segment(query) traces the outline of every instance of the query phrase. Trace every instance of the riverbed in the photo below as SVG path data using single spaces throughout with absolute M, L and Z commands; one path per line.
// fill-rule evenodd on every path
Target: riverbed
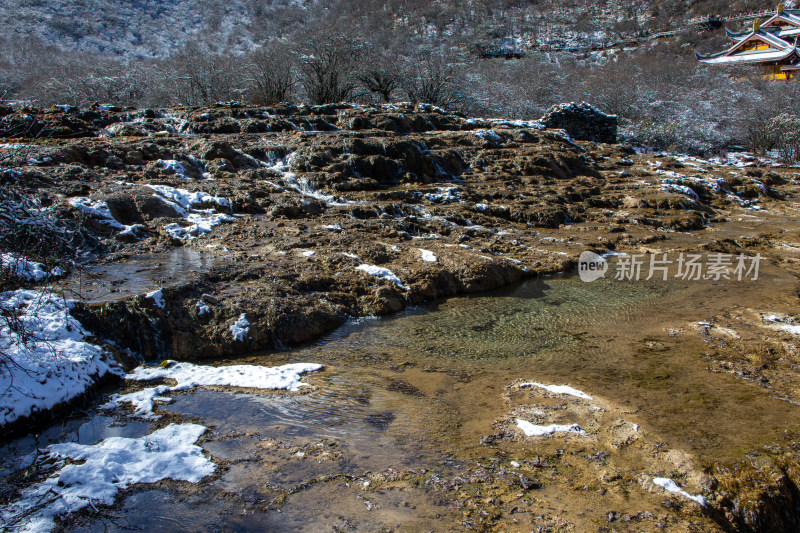
M 795 431 L 800 407 L 777 397 L 769 388 L 711 368 L 703 323 L 718 314 L 741 306 L 771 311 L 776 295 L 790 292 L 797 280 L 769 265 L 758 280 L 680 281 L 603 279 L 587 284 L 574 275 L 540 277 L 511 288 L 417 306 L 392 317 L 355 319 L 310 346 L 248 355 L 213 363 L 270 366 L 301 362 L 322 363 L 324 370 L 303 377 L 310 386 L 297 393 L 201 388 L 174 394 L 174 401 L 158 406 L 167 421 L 193 421 L 211 429 L 201 442 L 206 454 L 222 468 L 198 485 L 168 481 L 124 491 L 113 508 L 80 513 L 66 520 L 64 530 L 123 530 L 129 527 L 168 531 L 307 530 L 457 530 L 465 527 L 561 527 L 559 520 L 579 530 L 625 516 L 631 521 L 659 522 L 659 505 L 669 494 L 648 488 L 647 479 L 677 471 L 689 492 L 701 492 L 703 464 L 740 457 L 745 451 L 778 439 L 785 430 Z M 142 437 L 162 422 L 139 421 L 119 411 L 93 411 L 41 434 L 38 445 L 71 440 L 90 445 L 108 436 Z M 681 509 L 665 522 L 677 530 L 693 525 L 716 527 L 698 504 L 677 497 Z M 584 434 L 559 433 L 525 438 L 513 424 L 523 416 L 540 423 L 579 424 Z M 591 400 L 546 393 L 522 383 L 569 385 Z M 31 437 L 4 446 L 4 461 L 32 452 L 35 443 Z

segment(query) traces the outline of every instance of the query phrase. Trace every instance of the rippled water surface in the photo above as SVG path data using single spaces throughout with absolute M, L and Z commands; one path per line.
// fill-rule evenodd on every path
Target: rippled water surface
M 574 386 L 636 411 L 640 423 L 662 434 L 664 439 L 710 456 L 721 450 L 733 450 L 763 435 L 765 427 L 779 428 L 793 416 L 794 406 L 774 400 L 726 374 L 710 374 L 704 356 L 708 348 L 691 326 L 733 306 L 757 306 L 772 294 L 790 292 L 797 281 L 768 271 L 757 281 L 682 282 L 601 280 L 585 284 L 574 276 L 559 276 L 531 281 L 487 295 L 455 298 L 388 318 L 358 321 L 347 325 L 314 346 L 286 354 L 291 361 L 311 360 L 351 366 L 353 360 L 401 366 L 404 372 L 435 370 L 452 378 L 446 385 L 450 397 L 456 388 L 459 401 L 480 403 L 498 396 L 505 385 L 519 378 Z M 468 422 L 460 405 L 448 404 L 464 424 Z M 747 421 L 757 414 L 762 425 L 755 427 Z M 358 371 L 346 373 L 356 386 Z M 464 440 L 463 432 L 455 437 Z
M 449 359 L 481 360 L 517 358 L 539 361 L 585 347 L 586 336 L 603 328 L 633 320 L 645 313 L 656 313 L 663 306 L 665 297 L 687 287 L 654 282 L 618 283 L 605 280 L 586 284 L 571 276 L 557 276 L 528 282 L 520 286 L 485 295 L 453 299 L 419 309 L 410 310 L 401 315 L 369 324 L 363 321 L 346 326 L 325 339 L 320 345 L 373 347 L 389 346 Z

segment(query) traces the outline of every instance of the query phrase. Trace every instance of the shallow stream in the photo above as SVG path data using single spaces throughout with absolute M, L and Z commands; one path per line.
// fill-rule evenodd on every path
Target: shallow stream
M 572 276 L 545 277 L 493 293 L 449 299 L 387 318 L 357 319 L 307 347 L 219 362 L 273 366 L 289 362 L 323 363 L 326 370 L 303 377 L 312 387 L 300 393 L 258 393 L 200 389 L 178 395 L 160 411 L 211 427 L 202 447 L 222 466 L 214 477 L 196 486 L 169 482 L 127 491 L 109 511 L 69 519 L 67 530 L 118 531 L 134 525 L 149 531 L 328 530 L 399 528 L 410 530 L 447 530 L 462 518 L 439 481 L 498 459 L 498 449 L 481 444 L 481 439 L 496 432 L 496 420 L 508 415 L 507 386 L 520 379 L 575 387 L 614 407 L 615 413 L 640 428 L 650 441 L 689 452 L 702 460 L 736 456 L 748 448 L 769 441 L 800 417 L 800 407 L 771 397 L 767 389 L 723 373 L 709 372 L 704 341 L 691 325 L 736 306 L 769 309 L 775 294 L 789 294 L 797 280 L 767 267 L 758 281 L 683 282 L 602 280 L 587 284 Z M 149 423 L 99 412 L 42 434 L 38 444 L 64 439 L 90 443 L 112 434 L 136 436 L 146 433 Z M 501 457 L 525 456 L 548 449 L 533 439 L 501 451 Z M 32 450 L 31 438 L 10 443 L 1 453 L 6 462 Z M 540 498 L 559 498 L 558 478 L 551 475 Z M 647 459 L 629 459 L 629 469 L 647 469 Z M 408 482 L 400 488 L 387 482 L 395 473 Z M 561 437 L 561 447 L 573 445 Z

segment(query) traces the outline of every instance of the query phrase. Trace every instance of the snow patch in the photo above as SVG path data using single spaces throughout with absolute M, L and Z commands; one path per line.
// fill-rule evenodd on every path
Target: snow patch
M 163 185 L 149 185 L 145 185 L 156 192 L 155 197 L 169 205 L 181 217 L 190 223 L 187 227 L 174 223 L 164 226 L 164 231 L 172 237 L 182 240 L 186 240 L 198 237 L 210 232 L 215 227 L 234 220 L 229 214 L 217 212 L 221 209 L 226 211 L 230 211 L 230 203 L 228 199 L 211 195 L 203 192 L 191 192 L 185 189 L 175 188 Z
M 140 438 L 111 437 L 93 445 L 67 443 L 51 445 L 46 450 L 50 458 L 60 460 L 61 468 L 46 480 L 22 491 L 20 499 L 13 502 L 0 511 L 4 523 L 29 532 L 45 532 L 57 528 L 54 519 L 72 513 L 90 505 L 112 505 L 119 491 L 138 483 L 153 483 L 166 479 L 196 483 L 216 470 L 216 465 L 204 456 L 202 447 L 194 444 L 207 428 L 196 424 L 171 424 L 166 427 Z M 81 463 L 64 464 L 67 458 Z
M 0 427 L 20 418 L 51 409 L 84 393 L 100 378 L 111 371 L 104 349 L 87 341 L 90 335 L 75 318 L 69 314 L 69 309 L 75 304 L 55 295 L 27 290 L 19 290 L 11 292 L 0 293 L 0 313 L 6 316 L 14 316 L 19 327 L 12 328 L 7 320 L 0 321 L 0 350 L 10 358 L 9 364 L 0 366 Z
M 696 192 L 687 186 L 677 184 L 673 183 L 669 183 L 668 180 L 664 180 L 662 187 L 665 191 L 671 192 L 675 192 L 686 195 L 691 197 L 695 200 L 699 200 L 699 197 Z
M 223 197 L 213 196 L 204 192 L 191 192 L 185 189 L 175 188 L 163 185 L 155 185 L 147 184 L 146 187 L 152 189 L 159 195 L 159 199 L 171 201 L 169 203 L 177 204 L 185 210 L 195 209 L 204 206 L 215 206 L 225 209 L 230 209 L 230 204 L 229 200 Z
M 160 158 L 157 162 L 163 169 L 174 172 L 179 178 L 184 179 L 188 179 L 186 176 L 186 169 L 184 165 L 180 162 L 176 160 L 162 160 Z
M 441 239 L 440 235 L 433 233 L 417 236 L 412 236 L 412 239 L 425 240 L 430 240 Z
M 516 423 L 526 436 L 542 436 L 560 432 L 574 433 L 582 435 L 585 435 L 585 431 L 576 424 L 566 425 L 536 425 L 521 419 L 516 419 Z
M 527 129 L 542 130 L 546 128 L 539 120 L 514 120 L 494 118 L 489 119 L 482 119 L 495 127 L 512 129 Z
M 52 278 L 64 275 L 63 269 L 56 267 L 47 272 L 45 265 L 31 260 L 24 256 L 11 253 L 0 254 L 0 267 L 8 272 L 12 275 L 24 281 L 29 281 L 38 282 L 48 278 Z
M 434 203 L 450 203 L 458 201 L 458 187 L 448 187 L 446 188 L 437 188 L 435 193 L 428 193 L 424 195 L 425 198 Z
M 100 200 L 93 202 L 90 198 L 84 197 L 75 197 L 68 200 L 69 205 L 78 209 L 86 214 L 115 229 L 124 229 L 124 226 L 115 220 L 110 211 L 106 202 Z
M 233 337 L 234 341 L 244 342 L 246 336 L 248 335 L 250 323 L 246 318 L 246 314 L 242 313 L 237 320 L 229 329 Z
M 705 506 L 707 502 L 704 497 L 699 495 L 693 496 L 680 488 L 672 479 L 666 478 L 653 478 L 653 483 L 672 493 L 676 493 L 696 502 L 702 506 Z
M 292 153 L 286 157 L 275 162 L 269 169 L 281 174 L 286 187 L 302 195 L 319 200 L 329 206 L 344 206 L 356 203 L 344 201 L 332 195 L 325 195 L 315 188 L 313 184 L 308 177 L 298 177 L 296 173 L 288 169 L 293 165 L 296 154 Z
M 484 142 L 484 146 L 492 144 L 496 144 L 498 145 L 502 144 L 502 140 L 500 136 L 492 130 L 483 129 L 481 130 L 472 130 L 471 133 L 481 138 Z
M 120 223 L 113 217 L 106 202 L 99 200 L 93 202 L 90 198 L 84 197 L 75 197 L 68 199 L 69 205 L 80 210 L 85 214 L 97 220 L 102 224 L 106 225 L 113 229 L 119 230 L 121 235 L 133 235 L 138 238 L 137 231 L 144 229 L 143 225 L 137 224 L 128 226 Z
M 768 324 L 776 326 L 781 330 L 796 335 L 800 335 L 800 324 L 795 324 L 793 319 L 786 315 L 771 314 L 767 315 L 762 315 L 762 320 Z
M 438 262 L 438 259 L 436 255 L 432 252 L 428 250 L 420 249 L 418 249 L 421 253 L 422 260 L 425 262 L 434 262 L 432 263 Z
M 206 216 L 195 214 L 190 214 L 185 218 L 191 225 L 184 227 L 176 223 L 172 223 L 167 225 L 163 228 L 166 233 L 172 237 L 182 240 L 187 240 L 202 236 L 207 233 L 211 232 L 213 228 L 227 222 L 233 221 L 233 218 L 228 215 L 222 214 L 215 214 Z
M 520 384 L 520 387 L 537 387 L 546 390 L 555 394 L 568 395 L 588 400 L 592 400 L 592 397 L 583 392 L 566 385 L 546 385 L 536 382 L 527 382 Z
M 163 289 L 159 289 L 157 290 L 146 294 L 146 297 L 153 300 L 156 307 L 163 309 L 165 308 L 165 301 L 163 295 Z
M 155 402 L 170 402 L 171 398 L 165 395 L 172 392 L 188 390 L 200 386 L 223 386 L 262 389 L 281 389 L 296 391 L 307 385 L 299 380 L 304 373 L 321 370 L 323 365 L 307 363 L 289 364 L 277 367 L 265 367 L 249 365 L 236 365 L 221 367 L 214 367 L 167 361 L 158 367 L 138 367 L 133 373 L 126 375 L 126 379 L 141 381 L 148 381 L 156 379 L 171 379 L 177 382 L 175 386 L 161 385 L 126 394 L 116 394 L 101 408 L 112 409 L 123 403 L 130 403 L 135 409 L 134 415 L 146 418 L 159 418 L 153 412 Z
M 396 284 L 400 289 L 409 290 L 409 287 L 403 284 L 399 277 L 398 277 L 389 269 L 374 265 L 362 264 L 355 268 L 375 277 L 387 280 Z

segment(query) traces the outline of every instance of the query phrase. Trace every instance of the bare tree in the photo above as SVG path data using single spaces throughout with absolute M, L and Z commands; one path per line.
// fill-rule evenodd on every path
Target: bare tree
M 0 105 L 16 93 L 20 89 L 21 83 L 18 77 L 17 77 L 11 72 L 4 69 L 0 69 Z
M 185 103 L 192 105 L 200 104 L 207 105 L 221 101 L 234 99 L 244 92 L 242 70 L 243 62 L 236 58 L 232 58 L 230 54 L 212 53 L 196 43 L 191 43 L 174 57 L 173 63 L 175 67 L 177 85 L 181 99 Z
M 357 78 L 368 91 L 379 96 L 386 103 L 391 102 L 393 93 L 401 88 L 402 66 L 392 51 L 386 50 L 380 50 L 375 46 L 372 46 Z
M 403 81 L 403 88 L 412 102 L 427 103 L 444 108 L 457 108 L 468 99 L 464 84 L 465 72 L 459 72 L 453 64 L 448 62 L 443 57 L 426 54 L 422 58 L 412 62 L 409 66 Z
M 80 62 L 71 62 L 63 66 L 49 79 L 40 84 L 38 96 L 45 101 L 62 104 L 85 105 L 95 102 L 107 102 L 125 105 L 136 105 L 140 103 L 149 89 L 147 71 L 141 64 L 110 61 L 104 61 L 91 64 Z
M 356 65 L 363 52 L 363 43 L 340 34 L 332 33 L 318 36 L 305 43 L 303 55 L 300 60 L 301 82 L 309 102 L 315 104 L 321 104 L 345 101 L 352 97 L 357 86 Z
M 297 82 L 294 70 L 295 57 L 293 52 L 289 46 L 282 43 L 271 43 L 263 45 L 249 54 L 249 71 L 253 81 L 254 87 L 250 94 L 250 100 L 254 103 L 260 105 L 268 105 L 288 101 L 292 90 Z
M 784 113 L 766 120 L 755 120 L 748 127 L 748 136 L 751 149 L 754 153 L 762 155 L 771 150 L 776 150 L 781 158 L 788 163 L 796 162 L 800 157 L 800 117 Z
M 379 67 L 377 68 L 368 70 L 360 75 L 359 79 L 364 86 L 372 93 L 380 95 L 384 102 L 388 103 L 392 101 L 391 95 L 400 87 L 400 76 L 397 72 L 388 71 Z

